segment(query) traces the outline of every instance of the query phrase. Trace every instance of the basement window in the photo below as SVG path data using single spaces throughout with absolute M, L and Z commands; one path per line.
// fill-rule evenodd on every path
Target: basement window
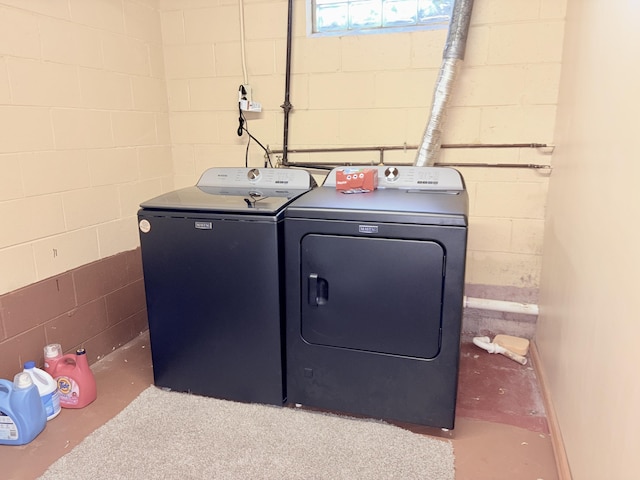
M 454 0 L 307 0 L 307 13 L 308 31 L 311 36 L 338 35 L 346 35 L 427 29 L 446 28 L 452 11 Z

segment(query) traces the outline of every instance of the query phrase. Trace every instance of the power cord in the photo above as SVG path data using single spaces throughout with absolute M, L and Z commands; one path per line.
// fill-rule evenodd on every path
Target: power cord
M 269 153 L 268 149 L 263 146 L 261 142 L 252 135 L 247 128 L 248 122 L 244 115 L 241 105 L 240 101 L 238 102 L 239 116 L 239 125 L 237 130 L 237 134 L 240 138 L 245 131 L 249 138 L 246 149 L 245 154 L 245 167 L 248 167 L 248 156 L 249 148 L 251 140 L 253 140 L 264 150 L 267 160 L 264 165 L 265 169 L 267 165 L 272 168 L 272 164 Z M 243 85 L 240 84 L 239 91 L 243 97 L 246 95 L 246 91 Z

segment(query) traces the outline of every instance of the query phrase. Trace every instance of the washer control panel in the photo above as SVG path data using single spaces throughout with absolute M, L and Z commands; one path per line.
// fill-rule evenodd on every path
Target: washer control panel
M 307 189 L 311 187 L 310 180 L 312 178 L 306 171 L 293 169 L 279 168 L 241 168 L 215 167 L 209 169 L 204 172 L 197 183 L 198 187 L 217 187 L 240 188 L 247 188 L 259 186 L 265 188 Z
M 405 166 L 391 166 L 358 167 L 364 169 L 377 169 L 378 177 L 378 189 L 389 188 L 412 190 L 460 191 L 465 189 L 461 174 L 455 169 L 448 167 L 427 167 Z M 323 184 L 324 187 L 336 187 L 336 172 L 344 168 L 352 170 L 356 167 L 335 167 L 328 175 Z

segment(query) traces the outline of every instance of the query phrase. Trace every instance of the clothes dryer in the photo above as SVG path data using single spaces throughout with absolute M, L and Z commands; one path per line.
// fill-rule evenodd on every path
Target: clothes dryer
M 438 167 L 400 167 L 376 167 L 379 187 L 371 192 L 346 194 L 336 189 L 336 168 L 328 175 L 323 185 L 294 200 L 285 211 L 287 384 L 288 402 L 383 419 L 453 429 L 457 389 L 468 219 L 468 198 L 462 176 L 455 169 Z

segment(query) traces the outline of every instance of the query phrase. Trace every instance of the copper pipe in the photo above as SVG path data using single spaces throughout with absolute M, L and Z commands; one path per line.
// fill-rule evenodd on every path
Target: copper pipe
M 524 169 L 537 169 L 541 170 L 546 169 L 551 170 L 553 166 L 546 164 L 526 164 L 504 163 L 456 163 L 436 162 L 433 166 L 445 167 L 470 168 L 476 167 L 489 168 L 501 168 Z M 291 167 L 330 170 L 336 167 L 345 166 L 371 166 L 374 165 L 370 163 L 348 162 L 317 162 L 313 163 L 299 162 L 288 162 L 287 167 Z M 387 165 L 400 166 L 414 166 L 413 163 L 394 163 Z
M 419 147 L 416 145 L 388 145 L 384 146 L 335 147 L 309 148 L 288 149 L 287 152 L 292 154 L 299 153 L 333 153 L 378 151 L 380 153 L 379 158 L 379 164 L 384 164 L 384 151 L 414 150 Z M 536 143 L 512 143 L 510 144 L 443 144 L 440 148 L 461 149 L 472 149 L 485 148 L 489 149 L 516 148 L 555 148 L 551 145 Z M 443 166 L 462 167 L 518 168 L 541 169 L 550 169 L 550 165 L 540 164 L 527 164 L 505 163 L 498 164 L 480 163 L 447 163 L 437 162 L 433 165 Z M 286 167 L 291 166 L 327 169 L 339 166 L 369 166 L 373 163 L 355 162 L 317 162 L 313 163 L 297 162 L 290 162 L 283 157 L 281 164 Z M 392 165 L 410 166 L 414 163 L 394 163 Z M 283 150 L 270 150 L 270 153 L 276 154 L 283 153 Z
M 385 151 L 414 150 L 420 148 L 416 145 L 382 145 L 380 146 L 339 147 L 300 148 L 294 149 L 290 148 L 286 151 L 290 153 L 320 153 L 343 152 L 376 151 Z M 553 147 L 547 144 L 533 143 L 512 143 L 510 144 L 442 144 L 440 148 L 457 149 L 496 148 L 542 148 Z M 284 150 L 269 150 L 273 154 L 283 153 Z

